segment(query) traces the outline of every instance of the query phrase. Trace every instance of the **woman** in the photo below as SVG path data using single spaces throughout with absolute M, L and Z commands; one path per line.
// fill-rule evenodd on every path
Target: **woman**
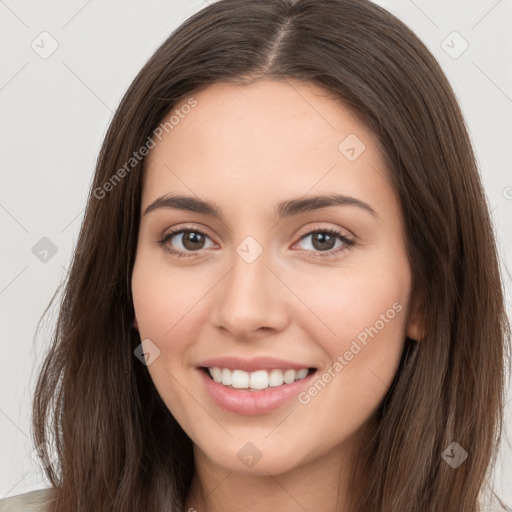
M 11 499 L 9 510 L 27 510 L 32 498 L 38 511 L 198 510 L 460 511 L 505 510 L 490 492 L 488 481 L 500 435 L 509 332 L 490 217 L 466 128 L 453 91 L 433 56 L 411 31 L 384 9 L 362 0 L 220 0 L 197 13 L 176 30 L 141 70 L 118 107 L 101 151 L 52 346 L 41 371 L 34 402 L 35 442 L 44 456 L 54 434 L 58 464 L 45 468 L 53 488 Z

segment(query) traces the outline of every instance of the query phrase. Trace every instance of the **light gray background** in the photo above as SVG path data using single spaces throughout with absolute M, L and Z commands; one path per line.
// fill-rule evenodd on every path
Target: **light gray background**
M 0 498 L 46 486 L 42 470 L 31 456 L 30 407 L 34 382 L 55 318 L 55 312 L 35 342 L 34 337 L 36 324 L 71 261 L 72 250 L 76 242 L 97 155 L 111 117 L 126 89 L 146 60 L 173 29 L 205 4 L 200 0 L 112 0 L 108 2 L 76 0 L 26 1 L 0 0 L 2 65 L 0 80 L 2 160 L 2 184 L 0 199 L 2 274 L 0 280 L 2 355 L 0 359 Z M 469 127 L 492 210 L 507 288 L 507 300 L 510 314 L 510 274 L 512 247 L 512 182 L 510 146 L 512 142 L 512 45 L 510 37 L 512 22 L 512 0 L 445 1 L 405 0 L 390 1 L 380 0 L 380 4 L 404 21 L 426 44 L 440 62 L 458 96 Z M 512 504 L 512 451 L 510 445 L 512 426 L 512 400 L 507 406 L 507 430 L 496 475 L 495 489 L 508 504 Z M 31 250 L 42 237 L 48 237 L 57 248 L 56 255 L 49 254 L 44 263 Z M 58 45 L 56 51 L 44 60 L 31 46 L 41 53 L 51 49 L 54 39 Z M 459 56 L 465 41 L 470 46 Z M 45 30 L 52 36 L 39 36 Z

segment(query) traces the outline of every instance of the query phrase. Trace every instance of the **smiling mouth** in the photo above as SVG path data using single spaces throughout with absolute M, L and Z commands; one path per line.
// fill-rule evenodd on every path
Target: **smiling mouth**
M 275 388 L 281 388 L 300 380 L 304 379 L 316 371 L 316 368 L 303 368 L 298 370 L 292 369 L 283 369 L 259 370 L 252 372 L 247 372 L 243 370 L 214 367 L 200 367 L 200 369 L 206 373 L 210 379 L 228 388 L 240 390 L 259 391 Z

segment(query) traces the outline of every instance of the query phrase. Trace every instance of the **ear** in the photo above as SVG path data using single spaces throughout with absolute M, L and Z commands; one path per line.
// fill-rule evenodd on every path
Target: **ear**
M 133 326 L 136 327 L 134 328 L 138 330 L 138 323 L 136 317 L 134 317 L 133 324 Z
M 424 313 L 425 313 L 424 302 L 419 294 L 415 294 L 410 306 L 410 310 L 406 328 L 406 336 L 413 340 L 420 341 L 426 337 L 427 331 L 426 332 Z

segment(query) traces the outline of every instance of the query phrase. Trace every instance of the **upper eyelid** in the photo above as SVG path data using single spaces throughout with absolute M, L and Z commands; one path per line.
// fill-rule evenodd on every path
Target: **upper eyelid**
M 213 241 L 214 237 L 210 236 L 208 229 L 202 227 L 196 226 L 184 225 L 186 226 L 182 226 L 169 228 L 163 231 L 162 238 L 165 237 L 180 234 L 187 231 L 195 232 L 201 232 L 205 234 Z
M 300 230 L 297 235 L 299 239 L 306 235 L 309 235 L 317 231 L 322 231 L 327 230 L 325 231 L 333 230 L 339 232 L 341 235 L 351 239 L 355 239 L 355 235 L 345 228 L 337 226 L 336 227 L 330 226 L 325 226 L 319 224 L 310 226 Z

